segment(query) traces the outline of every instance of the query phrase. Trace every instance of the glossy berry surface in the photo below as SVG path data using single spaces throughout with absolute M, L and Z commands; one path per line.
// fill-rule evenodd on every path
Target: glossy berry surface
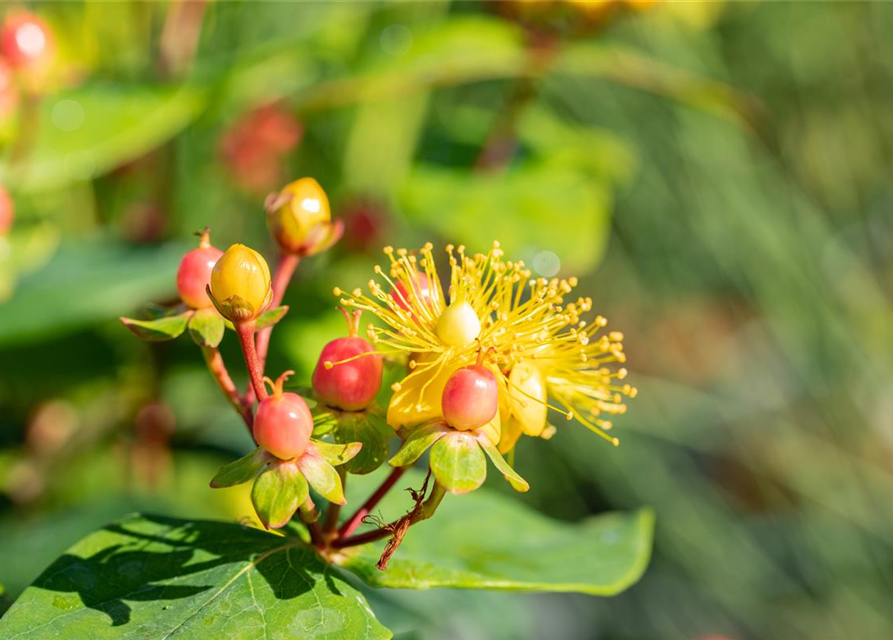
M 213 304 L 207 294 L 206 289 L 210 282 L 212 269 L 224 252 L 211 245 L 206 230 L 203 236 L 199 247 L 188 252 L 181 261 L 177 275 L 177 286 L 179 294 L 183 302 L 190 307 L 198 309 L 208 307 Z
M 447 381 L 442 396 L 442 409 L 444 420 L 452 427 L 459 430 L 470 430 L 482 427 L 494 418 L 498 409 L 498 390 L 497 381 L 494 374 L 481 364 L 476 364 L 456 371 Z
M 9 63 L 15 67 L 25 67 L 44 61 L 47 57 L 51 47 L 50 30 L 44 21 L 35 15 L 25 12 L 18 12 L 7 15 L 0 27 L 0 51 Z
M 253 435 L 258 445 L 280 460 L 290 460 L 304 453 L 309 443 L 313 428 L 313 418 L 305 401 L 297 394 L 286 392 L 269 396 L 259 404 L 253 424 Z
M 264 311 L 269 302 L 271 279 L 269 268 L 264 258 L 257 252 L 243 244 L 233 244 L 214 265 L 211 275 L 210 288 L 219 305 L 222 315 L 233 321 L 242 321 L 254 318 Z
M 6 190 L 0 185 L 0 238 L 6 235 L 11 227 L 14 217 L 14 204 L 12 199 Z
M 322 350 L 312 377 L 313 389 L 325 405 L 346 411 L 358 411 L 364 409 L 373 401 L 381 386 L 382 370 L 382 360 L 368 341 L 356 335 L 359 318 L 358 314 L 348 318 L 351 336 L 330 341 Z

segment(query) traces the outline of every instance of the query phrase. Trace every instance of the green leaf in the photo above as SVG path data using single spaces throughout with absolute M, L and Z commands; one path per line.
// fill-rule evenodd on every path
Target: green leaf
M 263 466 L 272 460 L 271 456 L 261 448 L 257 448 L 252 452 L 241 458 L 221 467 L 210 482 L 211 488 L 221 488 L 234 486 L 248 482 L 256 476 Z
M 379 468 L 387 459 L 389 452 L 389 439 L 394 436 L 394 430 L 381 420 L 368 414 L 356 414 L 342 413 L 339 417 L 338 424 L 334 431 L 335 442 L 342 443 L 360 442 L 362 446 L 357 455 L 344 466 L 348 472 L 355 474 L 367 474 Z
M 315 640 L 389 639 L 392 634 L 375 619 L 363 596 L 298 539 L 272 535 L 262 531 L 228 523 L 182 520 L 152 516 L 132 516 L 92 533 L 61 556 L 24 593 L 0 621 L 0 637 L 39 640 L 58 638 L 95 640 L 165 638 L 261 640 L 278 636 Z
M 289 310 L 289 306 L 281 306 L 266 310 L 257 318 L 256 325 L 256 330 L 260 330 L 269 327 L 273 326 L 279 322 L 286 314 Z
M 498 173 L 469 173 L 462 170 L 420 165 L 411 174 L 400 194 L 402 206 L 414 220 L 478 251 L 486 252 L 494 240 L 499 240 L 507 254 L 520 256 L 533 266 L 535 275 L 552 276 L 560 270 L 573 272 L 590 270 L 598 264 L 606 246 L 610 225 L 611 191 L 606 181 L 596 179 L 583 167 L 530 160 Z
M 6 591 L 2 584 L 0 584 L 0 617 L 11 607 L 13 603 L 12 599 Z
M 298 468 L 312 487 L 327 500 L 336 504 L 346 504 L 340 475 L 334 467 L 311 449 L 304 453 L 297 461 Z
M 502 456 L 494 445 L 485 437 L 481 437 L 478 441 L 483 449 L 494 465 L 504 476 L 506 479 L 516 491 L 525 492 L 530 488 L 528 482 L 515 471 Z
M 147 341 L 167 341 L 179 337 L 186 329 L 193 312 L 188 311 L 178 315 L 163 317 L 153 320 L 139 320 L 123 317 L 119 318 L 123 325 L 138 337 Z
M 462 494 L 470 492 L 480 487 L 486 478 L 486 459 L 478 441 L 473 435 L 463 432 L 453 431 L 438 440 L 431 449 L 430 462 L 430 468 L 437 481 L 453 494 Z
M 72 183 L 92 179 L 132 159 L 140 157 L 167 140 L 185 127 L 198 115 L 204 104 L 204 93 L 193 87 L 167 88 L 136 87 L 118 84 L 109 86 L 87 85 L 71 91 L 56 93 L 41 103 L 38 123 L 33 126 L 36 136 L 25 162 L 14 162 L 10 157 L 0 164 L 0 182 L 17 192 L 34 192 L 58 189 Z M 53 118 L 59 109 L 78 111 L 81 120 L 75 128 L 60 129 Z
M 311 444 L 312 449 L 327 462 L 334 466 L 343 464 L 354 458 L 361 450 L 363 445 L 359 442 L 355 442 L 344 444 L 333 444 L 314 440 Z
M 638 581 L 649 562 L 653 537 L 654 515 L 650 508 L 628 513 L 614 512 L 571 523 L 550 519 L 525 506 L 518 497 L 503 497 L 484 488 L 466 496 L 446 496 L 431 520 L 412 525 L 384 573 L 375 567 L 385 542 L 346 551 L 338 562 L 355 573 L 371 586 L 414 589 L 426 589 L 438 587 L 527 591 L 576 592 L 601 596 L 617 595 Z M 395 490 L 379 506 L 386 521 L 406 512 L 408 498 Z M 351 501 L 361 498 L 371 487 L 361 486 L 365 478 L 359 476 L 350 488 Z M 421 473 L 409 472 L 406 486 L 420 486 L 423 478 Z M 374 487 L 375 479 L 370 477 L 369 484 Z
M 285 526 L 309 494 L 307 482 L 297 467 L 293 462 L 279 462 L 271 465 L 257 477 L 251 491 L 251 499 L 261 523 L 267 528 L 279 528 Z
M 445 435 L 448 431 L 441 423 L 434 423 L 427 426 L 415 428 L 411 431 L 410 435 L 390 461 L 389 464 L 394 467 L 399 467 L 411 465 L 417 460 L 436 442 Z
M 190 336 L 197 345 L 205 347 L 216 348 L 222 340 L 224 335 L 225 329 L 223 318 L 212 308 L 205 308 L 194 312 L 193 316 L 190 318 L 188 326 Z

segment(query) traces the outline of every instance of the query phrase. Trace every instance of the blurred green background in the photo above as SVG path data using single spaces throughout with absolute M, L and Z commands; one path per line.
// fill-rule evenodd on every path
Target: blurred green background
M 515 462 L 534 488 L 518 499 L 557 518 L 575 520 L 593 512 L 653 504 L 658 520 L 654 560 L 642 582 L 618 598 L 461 592 L 373 592 L 369 598 L 383 622 L 404 638 L 690 639 L 711 637 L 776 639 L 893 638 L 893 373 L 890 286 L 893 279 L 893 39 L 893 3 L 218 2 L 4 3 L 2 13 L 26 8 L 42 17 L 53 31 L 53 62 L 0 121 L 0 181 L 14 197 L 17 220 L 0 249 L 0 581 L 15 596 L 58 554 L 87 532 L 124 513 L 145 509 L 172 515 L 240 519 L 252 510 L 244 493 L 206 488 L 214 469 L 250 447 L 246 432 L 206 373 L 198 350 L 187 339 L 152 346 L 134 339 L 116 320 L 148 301 L 173 301 L 178 257 L 195 243 L 190 233 L 209 224 L 216 246 L 244 242 L 275 258 L 264 224 L 263 197 L 295 176 L 312 175 L 323 184 L 348 232 L 335 251 L 304 261 L 286 299 L 292 310 L 273 335 L 270 370 L 293 368 L 306 380 L 323 343 L 344 332 L 331 289 L 365 284 L 384 244 L 415 247 L 428 240 L 485 250 L 494 238 L 540 275 L 577 275 L 596 306 L 625 337 L 631 381 L 641 392 L 616 424 L 621 447 L 611 447 L 579 426 L 564 425 L 551 442 L 523 441 Z M 222 347 L 236 373 L 239 353 L 231 334 Z

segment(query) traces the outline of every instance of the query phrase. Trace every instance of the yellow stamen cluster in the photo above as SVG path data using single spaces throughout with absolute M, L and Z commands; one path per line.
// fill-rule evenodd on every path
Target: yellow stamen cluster
M 450 268 L 449 289 L 442 291 L 430 242 L 417 253 L 386 247 L 384 251 L 390 260 L 390 268 L 374 267 L 385 284 L 370 279 L 368 296 L 357 290 L 349 293 L 336 289 L 343 305 L 365 310 L 377 317 L 381 324 L 369 324 L 367 335 L 381 354 L 410 354 L 410 374 L 394 388 L 411 387 L 418 410 L 425 404 L 425 396 L 454 370 L 471 363 L 482 349 L 486 351 L 488 363 L 502 375 L 506 389 L 512 389 L 516 402 L 525 396 L 530 402 L 545 403 L 509 382 L 511 371 L 518 363 L 538 368 L 545 380 L 548 406 L 561 411 L 617 445 L 617 440 L 604 433 L 613 425 L 601 416 L 624 413 L 623 396 L 635 397 L 636 389 L 617 383 L 626 376 L 626 369 L 611 369 L 608 364 L 625 362 L 621 333 L 599 334 L 607 322 L 599 315 L 590 323 L 582 318 L 592 310 L 592 301 L 587 297 L 565 304 L 565 299 L 577 285 L 577 279 L 533 278 L 522 262 L 505 261 L 499 244 L 495 242 L 487 254 L 467 255 L 464 247 L 446 246 Z M 426 276 L 430 295 L 421 296 L 419 272 Z M 532 431 L 544 432 L 545 423 Z

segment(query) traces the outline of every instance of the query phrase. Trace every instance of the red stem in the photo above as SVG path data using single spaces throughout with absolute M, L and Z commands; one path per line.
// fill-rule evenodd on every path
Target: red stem
M 255 342 L 255 322 L 253 321 L 235 323 L 236 331 L 241 345 L 242 351 L 249 374 L 254 393 L 259 400 L 263 400 L 267 398 L 268 394 L 264 385 L 263 378 L 263 368 L 258 359 Z
M 292 278 L 300 260 L 298 256 L 293 254 L 282 254 L 280 258 L 271 283 L 272 293 L 270 308 L 278 307 L 283 300 L 285 292 Z M 264 370 L 272 331 L 274 327 L 270 326 L 259 331 L 256 336 L 256 349 L 259 365 L 262 371 Z M 253 403 L 254 395 L 253 384 L 246 391 L 246 398 Z
M 251 434 L 253 422 L 252 406 L 242 397 L 230 376 L 226 367 L 221 353 L 217 348 L 203 347 L 202 352 L 210 372 L 227 398 L 242 418 Z
M 362 522 L 363 518 L 371 512 L 371 511 L 397 482 L 409 467 L 399 467 L 394 469 L 379 487 L 366 501 L 342 526 L 339 530 L 338 534 L 339 538 L 344 538 L 350 535 Z M 387 534 L 386 532 L 381 537 Z

